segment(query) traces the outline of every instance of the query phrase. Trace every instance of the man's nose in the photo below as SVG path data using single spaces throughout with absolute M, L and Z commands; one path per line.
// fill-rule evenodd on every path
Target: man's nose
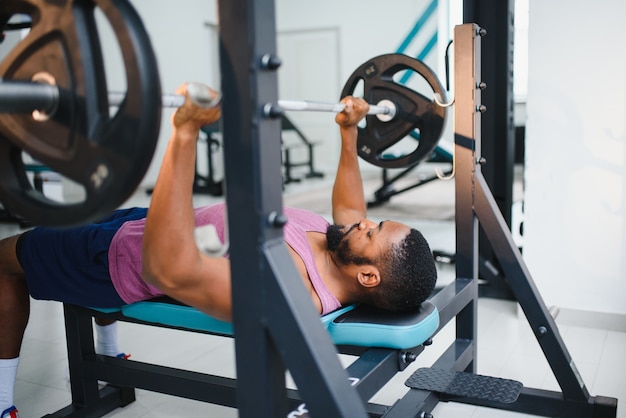
M 374 228 L 378 225 L 376 223 L 370 220 L 366 219 L 362 219 L 359 223 L 359 230 L 370 229 Z

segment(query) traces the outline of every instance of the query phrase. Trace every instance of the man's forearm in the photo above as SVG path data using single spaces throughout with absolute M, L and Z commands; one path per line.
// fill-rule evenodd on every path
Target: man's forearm
M 189 266 L 194 264 L 188 258 L 198 256 L 193 239 L 193 231 L 195 227 L 195 222 L 193 204 L 193 181 L 195 173 L 196 141 L 195 135 L 191 132 L 174 129 L 166 151 L 156 185 L 154 189 L 146 223 L 143 242 L 144 270 L 151 273 L 145 278 L 150 281 L 150 276 L 159 271 L 166 275 L 170 275 L 169 271 L 178 271 L 181 266 Z
M 340 127 L 340 131 L 342 138 L 342 145 L 340 157 L 332 195 L 333 217 L 336 223 L 340 223 L 355 222 L 365 217 L 366 213 L 366 206 L 360 169 L 358 158 L 356 138 L 358 134 L 358 130 L 356 126 Z
M 177 89 L 177 94 L 185 94 L 187 97 L 183 105 L 178 108 L 172 117 L 172 134 L 162 164 L 154 190 L 146 222 L 142 247 L 144 279 L 162 288 L 177 288 L 194 273 L 200 264 L 201 256 L 194 239 L 195 218 L 193 204 L 193 181 L 195 174 L 196 142 L 201 127 L 216 122 L 220 116 L 220 108 L 215 106 L 202 107 L 189 98 L 187 90 L 188 85 L 184 84 Z M 213 97 L 217 97 L 217 92 L 207 88 Z

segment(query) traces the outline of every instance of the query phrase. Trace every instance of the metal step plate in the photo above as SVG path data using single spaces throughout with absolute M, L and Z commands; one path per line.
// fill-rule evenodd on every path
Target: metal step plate
M 461 372 L 457 372 L 430 368 L 419 368 L 404 384 L 411 388 L 432 391 L 448 395 L 488 400 L 505 403 L 511 403 L 516 401 L 523 387 L 522 383 L 512 380 Z

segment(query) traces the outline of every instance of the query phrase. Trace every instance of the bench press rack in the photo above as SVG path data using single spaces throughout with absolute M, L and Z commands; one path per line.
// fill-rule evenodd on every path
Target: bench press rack
M 417 342 L 410 348 L 344 346 L 334 343 L 311 303 L 298 275 L 282 240 L 280 121 L 262 116 L 263 105 L 277 102 L 276 66 L 261 64 L 276 52 L 274 0 L 220 0 L 219 5 L 221 71 L 222 75 L 225 171 L 233 283 L 233 320 L 237 373 L 237 380 L 95 355 L 91 318 L 101 311 L 69 305 L 64 306 L 73 401 L 70 406 L 49 416 L 98 416 L 134 400 L 134 387 L 236 407 L 240 417 L 381 417 L 394 418 L 427 417 L 442 399 L 550 417 L 615 418 L 618 399 L 590 396 L 531 277 L 480 172 L 480 28 L 471 23 L 455 27 L 455 102 L 456 260 L 457 278 L 429 299 L 440 318 L 433 335 L 454 319 L 456 323 L 456 339 L 430 369 L 418 369 L 406 383 L 413 388 L 391 406 L 368 403 L 373 394 L 423 350 L 429 339 Z M 476 351 L 478 286 L 478 233 L 479 221 L 494 249 L 514 293 L 529 322 L 563 392 L 556 392 L 522 387 L 518 382 L 476 375 Z M 473 393 L 446 385 L 435 385 L 435 380 L 461 383 L 479 388 Z M 339 361 L 338 351 L 360 356 L 345 370 Z M 504 398 L 480 387 L 485 382 L 506 389 Z M 285 370 L 290 371 L 299 391 L 285 389 Z M 130 318 L 122 313 L 118 318 L 159 326 L 158 320 Z M 97 379 L 113 383 L 98 391 Z

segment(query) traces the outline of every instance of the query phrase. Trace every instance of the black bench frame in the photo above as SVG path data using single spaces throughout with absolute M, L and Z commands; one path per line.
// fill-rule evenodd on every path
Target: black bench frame
M 74 305 L 64 304 L 64 311 L 71 383 L 72 404 L 46 417 L 58 417 L 101 416 L 119 407 L 123 407 L 135 401 L 135 387 L 152 391 L 229 407 L 237 408 L 237 379 L 173 368 L 160 365 L 99 355 L 95 353 L 93 334 L 93 316 L 140 324 L 214 335 L 215 334 L 188 328 L 174 327 L 133 319 L 116 312 L 106 314 L 101 311 Z M 425 344 L 410 349 L 402 350 L 341 345 L 336 347 L 339 353 L 358 356 L 357 360 L 347 368 L 351 381 L 363 399 L 367 400 L 380 390 L 389 379 L 412 363 L 432 340 L 428 340 Z M 303 402 L 297 391 L 291 389 L 287 391 L 290 409 L 296 410 Z M 367 408 L 377 416 L 381 416 L 388 406 L 371 403 Z M 99 390 L 98 379 L 111 383 Z

